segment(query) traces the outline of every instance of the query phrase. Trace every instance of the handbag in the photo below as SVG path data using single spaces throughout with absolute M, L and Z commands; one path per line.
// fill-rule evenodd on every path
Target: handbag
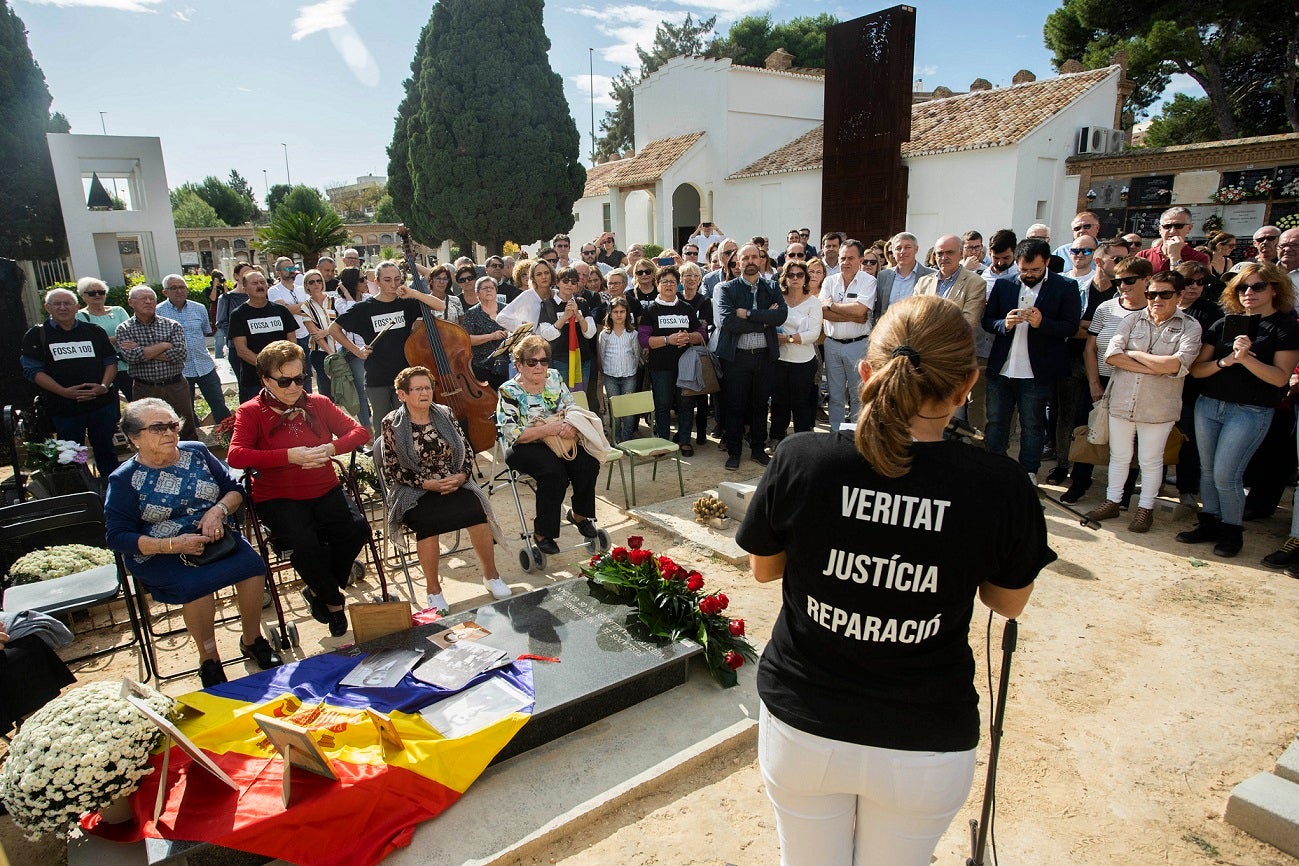
M 1107 445 L 1109 441 L 1109 420 L 1110 394 L 1113 384 L 1112 377 L 1102 396 L 1089 412 L 1086 435 L 1087 441 L 1094 445 Z
M 1179 463 L 1181 449 L 1189 440 L 1187 434 L 1182 431 L 1178 425 L 1174 424 L 1169 433 L 1165 444 L 1163 461 L 1165 466 L 1175 466 Z
M 225 558 L 235 552 L 238 547 L 242 537 L 237 528 L 230 525 L 225 525 L 223 534 L 217 539 L 206 544 L 201 554 L 196 555 L 180 554 L 180 560 L 184 565 L 192 567 L 201 567 Z
M 1099 466 L 1107 465 L 1109 461 L 1109 452 L 1108 441 L 1104 444 L 1096 444 L 1091 442 L 1088 435 L 1089 427 L 1085 425 L 1080 425 L 1073 431 L 1069 453 L 1069 461 Z

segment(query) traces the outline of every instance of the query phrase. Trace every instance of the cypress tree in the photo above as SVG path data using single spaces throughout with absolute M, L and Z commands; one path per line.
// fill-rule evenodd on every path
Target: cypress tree
M 395 204 L 417 240 L 430 245 L 452 238 L 466 253 L 471 239 L 497 252 L 507 238 L 526 242 L 572 228 L 572 205 L 582 194 L 586 172 L 578 160 L 580 139 L 563 92 L 562 78 L 551 69 L 547 54 L 550 44 L 543 27 L 543 0 L 439 0 L 421 36 L 389 152 L 392 162 L 404 162 L 404 167 L 390 165 L 390 189 Z
M 0 0 L 0 117 L 5 118 L 0 125 L 0 255 L 20 259 L 54 259 L 66 254 L 66 237 L 46 137 L 46 131 L 66 131 L 66 119 L 60 115 L 52 119 L 48 111 L 52 100 L 43 75 L 29 48 L 24 24 L 4 0 Z

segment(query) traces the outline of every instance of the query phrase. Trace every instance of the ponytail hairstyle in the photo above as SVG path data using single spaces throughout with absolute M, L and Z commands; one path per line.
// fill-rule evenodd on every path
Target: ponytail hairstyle
M 861 389 L 862 410 L 856 425 L 855 442 L 858 452 L 880 474 L 894 479 L 906 474 L 911 464 L 911 423 L 929 401 L 951 401 L 976 369 L 974 335 L 957 304 L 934 295 L 919 295 L 894 303 L 872 331 L 865 359 L 872 373 Z

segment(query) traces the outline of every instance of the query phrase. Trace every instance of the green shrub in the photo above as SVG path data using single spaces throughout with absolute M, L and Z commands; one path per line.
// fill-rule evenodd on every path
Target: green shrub
M 210 276 L 201 275 L 185 275 L 185 279 L 188 289 L 188 300 L 209 308 L 211 303 L 208 297 L 211 281 Z M 136 286 L 121 285 L 109 288 L 105 301 L 106 305 L 113 306 L 120 306 L 129 310 L 127 303 L 127 297 L 130 290 Z M 76 293 L 76 282 L 57 282 L 50 288 L 64 288 Z M 150 283 L 149 286 L 154 289 L 160 301 L 164 300 L 161 290 L 161 283 Z
M 644 258 L 651 259 L 660 255 L 664 248 L 660 245 L 656 244 L 642 244 L 641 247 Z

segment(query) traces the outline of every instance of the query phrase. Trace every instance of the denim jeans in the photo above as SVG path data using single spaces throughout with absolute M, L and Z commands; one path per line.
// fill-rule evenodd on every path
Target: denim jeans
M 1266 435 L 1274 414 L 1274 408 L 1226 402 L 1201 395 L 1195 407 L 1195 430 L 1201 465 L 1200 492 L 1204 513 L 1218 516 L 1223 524 L 1238 526 L 1242 523 L 1245 499 L 1242 483 L 1246 466 Z
M 1012 378 L 1000 374 L 989 377 L 987 385 L 987 408 L 986 449 L 991 453 L 1005 455 L 1009 446 L 1010 422 L 1014 412 L 1018 410 L 1021 433 L 1018 463 L 1029 472 L 1036 473 L 1040 466 L 1042 449 L 1045 439 L 1044 412 L 1046 403 L 1054 392 L 1054 383 L 1046 383 L 1036 379 Z
M 654 431 L 657 438 L 672 440 L 682 444 L 689 444 L 695 407 L 695 398 L 682 396 L 676 385 L 678 374 L 677 368 L 663 370 L 649 370 L 651 386 L 654 398 Z M 671 412 L 675 406 L 677 413 L 678 431 L 675 441 L 671 433 Z
M 309 393 L 313 392 L 313 372 L 309 361 L 304 367 L 303 373 L 308 378 L 303 387 L 305 391 Z M 309 359 L 311 354 L 310 337 L 308 336 L 296 341 L 303 351 L 305 356 Z
M 566 356 L 562 358 L 557 357 L 552 359 L 550 367 L 559 372 L 563 382 L 567 387 L 569 369 L 568 360 Z M 582 374 L 580 383 L 584 384 L 590 381 L 591 360 L 582 360 L 581 367 Z
M 634 393 L 637 379 L 637 374 L 626 376 L 611 376 L 606 374 L 602 377 L 606 394 L 610 397 Z M 633 416 L 627 416 L 616 420 L 613 431 L 615 443 L 631 439 L 634 433 L 637 419 Z
M 218 359 L 225 357 L 228 338 L 228 326 L 214 329 L 214 357 Z
M 214 369 L 205 374 L 197 377 L 186 377 L 190 387 L 191 404 L 193 399 L 195 385 L 208 403 L 211 410 L 213 423 L 218 424 L 232 413 L 225 403 L 225 397 L 222 390 L 218 372 Z M 195 422 L 199 420 L 196 413 Z
M 830 430 L 837 430 L 841 422 L 856 423 L 860 410 L 860 390 L 862 385 L 858 371 L 858 364 L 864 356 L 869 344 L 866 339 L 851 343 L 842 343 L 828 337 L 823 345 L 826 379 L 829 396 L 828 410 Z M 849 407 L 848 416 L 844 416 L 845 396 Z
M 359 409 L 358 422 L 369 429 L 371 420 L 371 413 L 364 367 L 364 359 L 346 351 L 346 356 L 358 396 Z

